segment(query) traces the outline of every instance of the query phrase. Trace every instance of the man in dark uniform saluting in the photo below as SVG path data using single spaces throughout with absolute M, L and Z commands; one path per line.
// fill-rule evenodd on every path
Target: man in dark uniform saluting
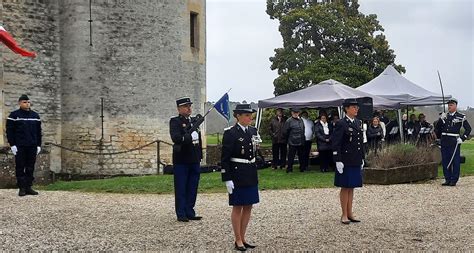
M 14 111 L 8 116 L 6 126 L 7 139 L 11 147 L 11 151 L 15 156 L 15 163 L 17 183 L 19 190 L 19 196 L 32 195 L 38 195 L 38 193 L 32 189 L 32 184 L 34 180 L 33 174 L 36 160 L 36 156 L 40 153 L 41 149 L 42 136 L 41 129 L 41 121 L 39 116 L 37 113 L 30 109 L 30 100 L 27 95 L 21 95 L 18 101 L 20 109 Z
M 442 162 L 445 181 L 442 185 L 445 186 L 455 186 L 460 176 L 460 149 L 461 143 L 470 137 L 471 128 L 464 114 L 457 112 L 457 107 L 458 101 L 453 98 L 448 101 L 448 114 L 442 113 L 435 127 L 435 132 L 438 139 L 440 139 L 441 145 Z M 461 128 L 464 128 L 464 134 L 460 135 Z
M 202 158 L 202 144 L 201 135 L 199 129 L 191 131 L 195 118 L 191 117 L 191 107 L 192 103 L 189 97 L 183 97 L 176 100 L 177 108 L 179 115 L 170 119 L 170 132 L 171 138 L 174 144 L 173 147 L 174 183 L 175 191 L 175 208 L 178 222 L 187 222 L 190 220 L 200 220 L 202 217 L 196 215 L 194 208 L 197 196 L 197 192 L 200 176 L 200 162 Z

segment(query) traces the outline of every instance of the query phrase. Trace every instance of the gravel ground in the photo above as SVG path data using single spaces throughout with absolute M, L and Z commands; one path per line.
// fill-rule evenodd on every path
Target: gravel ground
M 441 187 L 439 180 L 421 184 L 405 184 L 385 186 L 369 185 L 355 191 L 354 211 L 363 222 L 356 224 L 344 225 L 339 222 L 340 211 L 338 197 L 338 188 L 271 191 L 261 191 L 261 203 L 255 206 L 246 239 L 259 246 L 253 251 L 362 250 L 453 250 L 474 251 L 474 177 L 463 177 L 456 187 Z M 68 192 L 40 192 L 40 196 L 17 197 L 17 190 L 0 190 L 0 250 L 83 250 L 96 251 L 101 250 L 146 251 L 214 251 L 232 250 L 233 238 L 229 216 L 230 212 L 226 194 L 199 194 L 196 209 L 199 215 L 204 216 L 203 220 L 186 223 L 177 222 L 174 213 L 174 199 L 172 195 L 133 195 Z

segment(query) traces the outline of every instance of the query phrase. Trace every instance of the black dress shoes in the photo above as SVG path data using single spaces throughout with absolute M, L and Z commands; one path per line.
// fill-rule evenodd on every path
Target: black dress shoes
M 39 193 L 31 188 L 30 186 L 29 188 L 25 188 L 27 189 L 25 190 L 27 195 L 38 195 Z
M 249 248 L 252 249 L 257 247 L 254 245 L 249 244 L 245 242 L 243 242 L 243 245 L 246 247 L 244 248 Z
M 245 246 L 238 246 L 236 242 L 234 243 L 235 247 L 235 250 L 242 251 L 246 251 L 247 250 Z
M 443 184 L 442 182 L 442 186 L 450 186 L 450 182 L 444 182 Z
M 189 220 L 200 220 L 203 218 L 200 216 L 196 216 L 192 217 L 188 217 Z
M 352 222 L 356 222 L 354 223 L 360 222 L 362 221 L 355 219 L 354 219 L 350 217 L 348 217 L 349 221 Z
M 180 222 L 189 222 L 189 219 L 186 217 L 179 217 L 176 219 Z
M 21 197 L 26 196 L 26 189 L 22 188 L 20 188 L 19 191 L 18 195 Z
M 456 183 L 455 182 L 451 182 L 450 181 L 449 186 L 456 186 Z

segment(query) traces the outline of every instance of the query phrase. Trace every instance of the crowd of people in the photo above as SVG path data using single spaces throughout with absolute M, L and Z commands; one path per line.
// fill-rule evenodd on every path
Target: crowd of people
M 275 115 L 270 122 L 270 133 L 272 141 L 272 155 L 273 153 L 272 166 L 273 169 L 285 169 L 288 173 L 293 172 L 293 166 L 295 162 L 295 157 L 298 157 L 299 165 L 299 169 L 302 173 L 308 169 L 312 145 L 316 143 L 321 172 L 327 172 L 335 165 L 331 156 L 332 135 L 335 125 L 340 118 L 337 111 L 331 111 L 319 110 L 319 114 L 316 119 L 312 120 L 309 116 L 309 112 L 298 108 L 290 108 L 290 117 L 285 116 L 284 109 L 278 108 Z M 363 121 L 363 144 L 365 152 L 376 152 L 381 149 L 383 145 L 401 142 L 400 133 L 400 126 L 397 120 L 386 116 L 384 111 L 375 111 L 371 119 Z M 432 144 L 436 138 L 434 131 L 434 124 L 427 123 L 425 114 L 421 113 L 417 116 L 411 113 L 409 121 L 406 113 L 402 117 L 402 123 L 404 138 L 405 142 L 419 146 Z

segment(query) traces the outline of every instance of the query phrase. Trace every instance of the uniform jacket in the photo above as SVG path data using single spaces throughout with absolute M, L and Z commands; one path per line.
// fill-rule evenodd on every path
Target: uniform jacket
M 7 138 L 10 146 L 41 146 L 42 142 L 42 138 L 41 121 L 39 115 L 35 112 L 31 110 L 26 111 L 26 110 L 19 109 L 14 111 L 8 116 L 6 126 Z
M 344 166 L 358 166 L 362 165 L 362 160 L 364 159 L 363 140 L 362 125 L 362 121 L 355 119 L 352 123 L 347 116 L 343 119 L 339 120 L 336 124 L 334 131 L 332 135 L 332 143 L 333 157 L 335 162 L 343 162 Z
M 456 146 L 457 140 L 456 136 L 445 135 L 448 134 L 460 134 L 461 128 L 464 128 L 464 134 L 459 136 L 463 141 L 467 139 L 471 132 L 471 127 L 467 120 L 465 115 L 458 112 L 456 112 L 452 115 L 448 112 L 447 117 L 444 121 L 439 119 L 436 124 L 435 131 L 437 138 L 441 139 L 441 146 Z
M 279 121 L 277 116 L 276 116 L 272 118 L 270 125 L 270 131 L 272 138 L 272 143 L 286 143 L 286 141 L 283 130 L 285 122 L 286 122 L 287 118 L 283 116 L 282 116 L 280 121 Z
M 305 129 L 303 121 L 301 118 L 296 119 L 296 118 L 291 117 L 286 120 L 284 127 L 284 130 L 285 136 L 289 145 L 296 146 L 304 145 L 305 141 Z
M 235 158 L 244 159 L 249 161 L 255 158 L 255 153 L 254 146 L 252 142 L 252 136 L 257 134 L 257 129 L 251 126 L 247 127 L 249 132 L 245 133 L 240 126 L 237 124 L 225 130 L 222 141 L 221 165 L 222 181 L 226 181 L 233 180 L 235 187 L 246 187 L 258 185 L 258 179 L 256 163 L 244 163 L 232 162 L 230 158 Z
M 329 133 L 327 136 L 324 132 L 324 128 L 320 121 L 318 121 L 315 125 L 315 136 L 316 134 L 317 145 L 318 151 L 323 151 L 332 149 L 331 148 L 331 139 L 332 127 L 330 127 L 330 124 L 332 123 L 328 123 Z M 326 139 L 329 139 L 329 142 L 326 142 Z
M 191 134 L 185 131 L 191 127 L 191 122 L 194 118 L 187 119 L 183 116 L 179 115 L 170 119 L 170 135 L 173 142 L 173 164 L 179 164 L 200 163 L 202 156 L 202 143 L 201 134 L 199 130 L 197 131 L 199 135 L 199 144 L 193 144 Z

